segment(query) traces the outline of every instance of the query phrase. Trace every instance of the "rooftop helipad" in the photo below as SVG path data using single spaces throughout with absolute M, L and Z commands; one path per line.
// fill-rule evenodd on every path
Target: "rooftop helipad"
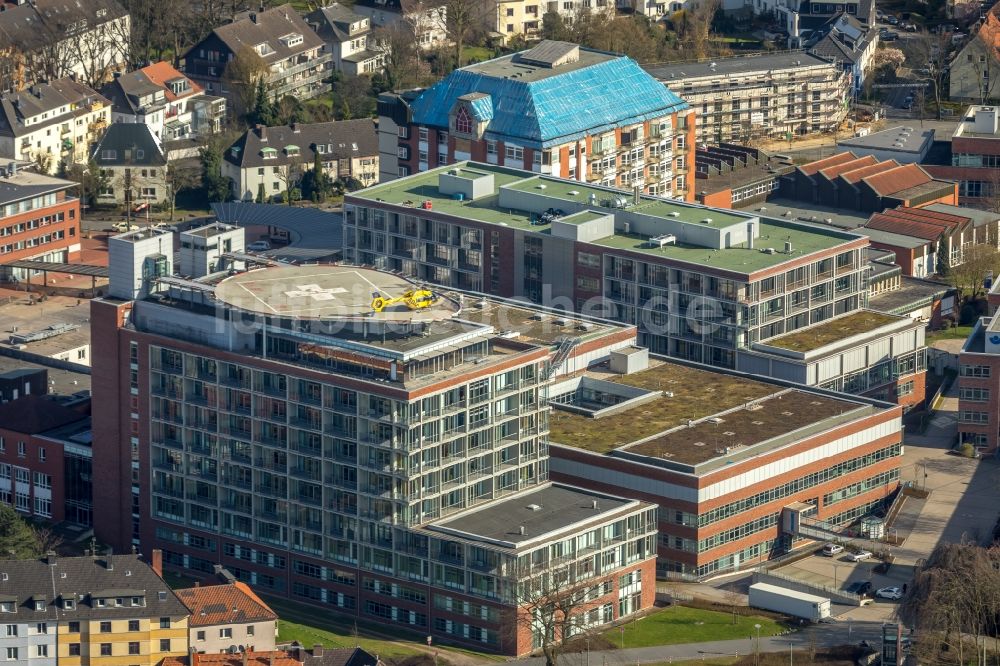
M 368 319 L 379 322 L 428 322 L 449 319 L 459 313 L 461 308 L 457 301 L 439 294 L 434 306 L 412 311 L 403 303 L 392 304 L 380 313 L 374 313 L 371 304 L 376 291 L 386 298 L 397 297 L 420 286 L 400 277 L 388 273 L 357 267 L 319 265 L 315 266 L 279 266 L 246 272 L 225 279 L 214 288 L 217 300 L 238 309 L 271 317 L 282 317 L 300 319 Z

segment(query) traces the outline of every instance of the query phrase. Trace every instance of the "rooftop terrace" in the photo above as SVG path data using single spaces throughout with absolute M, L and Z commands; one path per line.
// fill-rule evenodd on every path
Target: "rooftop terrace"
M 422 205 L 429 205 L 433 213 L 545 235 L 552 235 L 551 225 L 539 219 L 539 212 L 499 206 L 501 188 L 508 188 L 524 198 L 558 208 L 563 205 L 568 213 L 582 209 L 595 210 L 616 216 L 614 234 L 592 241 L 596 245 L 648 255 L 658 255 L 668 260 L 713 267 L 721 270 L 749 273 L 777 266 L 792 259 L 834 248 L 857 239 L 856 235 L 838 229 L 802 224 L 787 220 L 759 217 L 754 213 L 712 208 L 644 195 L 635 203 L 633 193 L 484 164 L 475 164 L 475 171 L 489 174 L 493 180 L 492 192 L 471 200 L 439 191 L 439 178 L 443 172 L 456 168 L 467 170 L 467 162 L 456 166 L 439 168 L 352 193 L 347 199 L 348 204 L 386 204 L 411 210 L 418 216 Z M 647 242 L 654 233 L 636 233 L 636 224 L 631 225 L 632 233 L 624 233 L 625 223 L 616 218 L 629 215 L 643 218 L 650 226 L 663 227 L 658 233 L 673 233 L 678 224 L 702 232 L 743 229 L 743 222 L 755 221 L 757 236 L 752 250 L 742 241 L 720 248 L 685 243 L 682 236 L 676 243 L 655 246 Z M 621 201 L 624 208 L 608 207 L 613 201 Z M 782 251 L 786 242 L 791 243 L 792 250 L 789 254 Z M 774 248 L 774 253 L 765 252 L 765 248 Z
M 765 345 L 801 352 L 809 352 L 851 336 L 876 330 L 889 324 L 901 321 L 900 317 L 869 310 L 859 310 L 849 314 L 781 336 L 764 341 Z

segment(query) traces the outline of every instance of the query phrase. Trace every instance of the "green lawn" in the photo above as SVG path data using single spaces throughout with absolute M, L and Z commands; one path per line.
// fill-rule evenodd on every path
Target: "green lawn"
M 350 633 L 334 632 L 282 619 L 278 623 L 278 639 L 280 643 L 297 642 L 310 648 L 316 644 L 322 644 L 326 647 L 335 648 L 360 647 L 373 654 L 377 655 L 384 660 L 398 661 L 421 653 L 400 643 L 368 638 L 356 637 Z
M 772 636 L 782 632 L 785 628 L 776 621 L 760 616 L 738 616 L 734 625 L 732 613 L 705 610 L 681 606 L 673 606 L 624 625 L 624 648 L 633 648 L 685 643 L 746 638 L 757 635 L 754 624 L 761 624 L 760 636 Z M 606 639 L 618 647 L 622 646 L 621 629 L 616 627 L 602 634 Z
M 462 50 L 463 54 L 463 62 L 466 64 L 488 60 L 494 58 L 494 51 L 485 47 L 471 46 L 464 46 Z
M 949 339 L 965 339 L 971 334 L 973 326 L 959 326 L 952 328 L 943 329 L 935 331 L 928 331 L 926 335 L 926 343 L 929 347 L 935 341 Z

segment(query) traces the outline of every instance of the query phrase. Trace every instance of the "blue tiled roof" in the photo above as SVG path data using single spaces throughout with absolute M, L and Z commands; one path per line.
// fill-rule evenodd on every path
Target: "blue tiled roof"
M 469 105 L 475 118 L 480 122 L 492 120 L 494 116 L 492 101 L 490 97 L 481 97 L 471 101 Z
M 552 147 L 592 134 L 663 116 L 689 107 L 684 101 L 627 57 L 617 57 L 585 67 L 573 69 L 538 80 L 528 81 L 485 75 L 472 67 L 456 70 L 447 77 L 422 93 L 411 103 L 413 123 L 421 125 L 447 127 L 449 113 L 458 97 L 475 92 L 490 95 L 490 99 L 480 98 L 473 103 L 473 113 L 491 117 L 485 135 L 498 139 L 509 139 L 527 147 Z

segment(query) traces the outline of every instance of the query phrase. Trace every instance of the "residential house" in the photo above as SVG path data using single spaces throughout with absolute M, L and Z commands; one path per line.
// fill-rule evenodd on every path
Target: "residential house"
M 966 110 L 952 135 L 950 165 L 926 165 L 925 170 L 937 177 L 950 179 L 958 182 L 958 203 L 979 208 L 993 209 L 1000 198 L 1000 107 L 973 105 Z
M 995 4 L 986 14 L 976 33 L 966 41 L 950 62 L 949 81 L 949 92 L 951 101 L 985 104 L 1000 101 L 1000 5 Z
M 400 0 L 356 0 L 352 8 L 354 12 L 370 18 L 372 28 L 398 26 L 413 32 L 418 48 L 425 51 L 430 51 L 449 43 L 447 28 L 447 12 L 443 2 L 435 1 L 424 4 L 408 4 L 405 8 Z
M 845 13 L 837 16 L 830 21 L 826 34 L 814 45 L 809 49 L 811 53 L 840 63 L 844 70 L 850 74 L 852 85 L 852 95 L 856 98 L 862 92 L 866 74 L 869 70 L 879 41 L 879 34 L 873 25 L 865 25 L 852 16 Z
M 79 261 L 82 235 L 80 231 L 81 212 L 79 199 L 67 194 L 77 183 L 34 172 L 34 165 L 25 165 L 12 161 L 0 170 L 0 264 L 31 259 L 58 263 Z M 4 279 L 21 279 L 27 276 L 27 269 L 6 267 L 2 274 Z
M 187 654 L 188 611 L 162 579 L 155 564 L 159 551 L 153 553 L 153 567 L 134 554 L 95 554 L 79 557 L 57 557 L 53 552 L 41 559 L 0 561 L 0 608 L 8 627 L 3 646 L 8 662 L 23 664 L 74 664 L 99 666 L 105 664 L 134 664 L 138 666 L 158 666 L 163 659 Z
M 875 0 L 835 0 L 831 2 L 823 0 L 753 0 L 749 5 L 755 15 L 770 14 L 786 36 L 788 47 L 799 47 L 811 38 L 813 32 L 823 30 L 830 20 L 842 15 L 850 16 L 864 26 L 871 27 L 875 25 Z M 747 5 L 739 0 L 723 0 L 723 8 L 728 10 L 741 9 Z
M 326 44 L 328 50 L 332 55 L 332 68 L 349 75 L 372 74 L 382 69 L 384 56 L 378 49 L 371 32 L 371 19 L 354 11 L 349 7 L 335 2 L 329 5 L 318 8 L 306 15 L 305 19 Z
M 24 395 L 0 405 L 0 501 L 11 506 L 23 515 L 53 523 L 65 522 L 87 526 L 91 525 L 91 464 L 89 399 L 74 401 L 62 400 L 60 396 L 47 395 L 43 392 Z
M 207 95 L 201 88 L 167 62 L 163 61 L 128 73 L 116 73 L 114 80 L 102 89 L 102 94 L 112 102 L 112 118 L 114 122 L 145 123 L 159 140 L 163 142 L 209 135 L 220 131 L 225 115 L 225 98 Z
M 5 55 L 4 71 L 0 72 L 0 90 L 11 93 L 25 86 L 72 76 L 92 87 L 98 87 L 115 72 L 128 64 L 131 27 L 130 14 L 115 0 L 91 0 L 73 3 L 62 0 L 17 0 L 3 5 L 0 15 L 0 52 Z
M 850 96 L 850 77 L 834 59 L 800 51 L 722 58 L 699 62 L 690 61 L 646 66 L 646 70 L 689 104 L 697 114 L 697 141 L 702 144 L 738 143 L 746 144 L 756 139 L 800 136 L 833 130 L 840 125 L 848 111 L 847 101 Z
M 34 162 L 49 174 L 55 174 L 61 165 L 87 162 L 89 144 L 97 138 L 111 120 L 111 106 L 109 101 L 94 90 L 72 79 L 67 78 L 45 83 L 40 83 L 18 92 L 5 94 L 0 99 L 0 157 Z
M 112 123 L 93 149 L 92 158 L 96 165 L 108 179 L 108 183 L 97 195 L 98 202 L 118 204 L 132 210 L 143 204 L 161 203 L 168 200 L 167 177 L 167 162 L 160 143 L 145 123 Z
M 496 23 L 494 30 L 506 40 L 516 37 L 530 39 L 540 37 L 544 14 L 552 11 L 561 16 L 569 24 L 582 12 L 615 16 L 616 0 L 561 0 L 557 2 L 537 0 L 498 0 L 496 10 Z M 656 10 L 666 8 L 666 3 L 658 0 L 636 0 L 634 9 L 630 0 L 618 0 L 617 4 L 637 13 L 648 11 L 650 16 L 662 16 L 663 12 Z
M 330 84 L 324 82 L 331 68 L 332 56 L 321 39 L 291 5 L 286 4 L 272 9 L 249 13 L 228 24 L 216 28 L 206 37 L 189 49 L 183 57 L 183 69 L 187 77 L 209 94 L 226 98 L 229 108 L 236 113 L 244 112 L 241 99 L 246 92 L 244 82 L 230 80 L 226 65 L 242 53 L 246 57 L 259 57 L 267 67 L 266 84 L 269 95 L 275 100 L 288 96 L 302 100 L 314 98 L 330 90 Z
M 378 183 L 379 155 L 375 127 L 370 119 L 354 120 L 272 127 L 259 126 L 248 130 L 225 151 L 222 166 L 222 174 L 232 179 L 234 197 L 246 201 L 262 200 L 266 202 L 284 195 L 290 183 L 294 187 L 305 171 L 312 169 L 318 153 L 325 172 L 334 180 L 352 178 L 366 186 Z
M 900 164 L 892 160 L 881 162 L 873 154 L 859 157 L 852 152 L 843 152 L 798 167 L 780 179 L 779 195 L 783 198 L 837 208 L 871 213 L 898 206 L 921 207 L 936 203 L 958 204 L 958 187 L 954 182 L 933 178 L 923 166 L 915 164 Z
M 378 103 L 381 182 L 468 159 L 606 186 L 637 187 L 643 192 L 693 201 L 693 180 L 695 116 L 691 107 L 627 57 L 581 47 L 574 44 L 546 40 L 531 49 L 458 69 L 439 83 L 415 94 L 381 94 Z
M 207 654 L 228 652 L 234 646 L 251 646 L 254 651 L 273 651 L 275 647 L 278 615 L 243 582 L 235 581 L 225 584 L 200 586 L 175 590 L 177 596 L 190 612 L 189 627 L 190 631 L 189 644 L 192 650 Z

